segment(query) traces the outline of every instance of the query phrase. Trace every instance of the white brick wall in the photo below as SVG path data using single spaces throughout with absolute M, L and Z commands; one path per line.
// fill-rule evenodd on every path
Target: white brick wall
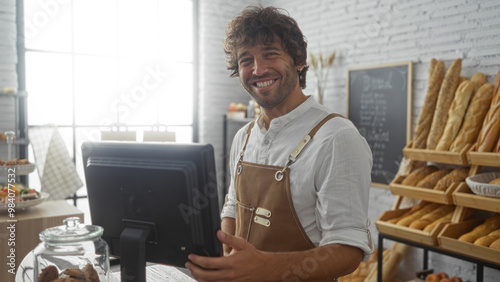
M 16 39 L 16 7 L 15 0 L 0 0 L 0 89 L 4 87 L 12 87 L 17 88 L 17 83 L 16 66 L 17 62 Z
M 17 89 L 17 80 L 16 67 L 17 61 L 16 38 L 16 0 L 0 0 L 0 90 L 5 87 L 12 87 Z M 4 96 L 0 98 L 0 132 L 10 131 L 15 129 L 15 97 Z M 0 159 L 6 160 L 8 157 L 8 148 L 5 142 L 0 142 Z M 0 181 L 5 181 L 6 177 L 0 177 Z
M 486 73 L 489 82 L 493 82 L 500 65 L 500 1 L 460 0 L 430 0 L 426 1 L 394 0 L 387 1 L 365 0 L 343 0 L 335 1 L 307 0 L 270 0 L 260 1 L 263 6 L 271 5 L 284 8 L 296 19 L 308 40 L 309 50 L 316 53 L 321 50 L 326 53 L 336 49 L 338 55 L 328 82 L 325 104 L 341 114 L 346 113 L 346 70 L 350 67 L 372 65 L 412 60 L 414 64 L 413 99 L 413 124 L 415 124 L 426 94 L 429 61 L 434 57 L 445 61 L 447 68 L 455 58 L 463 58 L 462 75 L 470 77 L 476 72 Z M 255 5 L 258 1 L 200 0 L 201 76 L 200 92 L 202 97 L 200 141 L 214 143 L 216 148 L 221 150 L 222 130 L 221 119 L 230 101 L 246 102 L 248 98 L 235 79 L 229 77 L 224 65 L 225 59 L 222 49 L 224 25 L 246 5 Z M 430 267 L 462 277 L 466 281 L 475 281 L 475 265 L 430 252 Z M 383 211 L 390 209 L 395 198 L 385 189 L 373 188 L 370 199 L 370 213 L 373 223 Z M 398 276 L 404 280 L 412 279 L 411 274 L 422 269 L 422 250 L 412 249 L 402 264 Z M 500 276 L 500 271 L 484 268 L 485 281 L 497 281 Z M 309 73 L 305 94 L 314 94 L 314 76 Z M 386 241 L 384 245 L 390 246 L 392 242 Z M 374 223 L 371 229 L 376 233 Z M 219 158 L 218 165 L 223 161 Z

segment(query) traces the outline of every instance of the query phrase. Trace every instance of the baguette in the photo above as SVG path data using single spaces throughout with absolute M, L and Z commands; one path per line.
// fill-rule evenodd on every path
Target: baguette
M 500 134 L 500 102 L 490 108 L 488 113 L 489 119 L 485 119 L 483 126 L 478 136 L 477 143 L 477 152 L 491 152 L 494 148 L 499 138 Z
M 474 87 L 474 82 L 466 80 L 460 84 L 457 90 L 454 98 L 449 110 L 448 115 L 448 119 L 445 126 L 443 133 L 436 147 L 436 150 L 447 151 L 458 133 L 463 121 L 465 114 L 473 93 Z
M 428 188 L 432 189 L 438 182 L 438 181 L 446 175 L 451 172 L 451 169 L 440 169 L 430 174 L 426 177 L 420 181 L 418 182 L 416 186 L 422 188 Z
M 437 225 L 442 222 L 450 222 L 453 216 L 455 211 L 452 211 L 443 217 L 433 222 L 424 228 L 423 231 L 427 232 L 431 232 L 434 228 Z M 469 218 L 474 211 L 475 210 L 469 209 L 467 209 L 463 218 L 463 220 L 465 220 Z
M 399 220 L 421 209 L 430 203 L 428 202 L 421 201 L 421 202 L 415 205 L 409 210 L 400 216 L 389 220 L 386 222 L 396 224 Z
M 474 241 L 474 244 L 477 245 L 488 247 L 495 241 L 498 239 L 500 239 L 500 229 L 494 231 L 489 233 L 488 235 L 480 237 Z
M 426 226 L 423 230 L 423 231 L 427 232 L 431 232 L 434 228 L 435 226 L 441 222 L 447 222 L 451 221 L 451 219 L 454 213 L 454 211 L 451 211 L 443 217 L 440 218 L 436 220 L 430 224 Z
M 499 135 L 500 127 L 499 123 L 500 115 L 500 90 L 497 85 L 500 81 L 495 82 L 494 90 L 492 96 L 491 106 L 486 115 L 484 119 L 483 125 L 479 134 L 477 144 L 477 151 L 482 152 L 486 152 L 497 151 L 495 149 Z M 497 80 L 500 80 L 500 70 L 497 76 Z
M 487 83 L 487 76 L 483 73 L 477 72 L 471 77 L 470 81 L 474 84 L 474 88 L 473 92 L 476 93 L 479 88 L 484 84 Z
M 470 80 L 465 76 L 460 76 L 459 79 L 458 84 L 459 86 L 462 82 L 468 80 L 466 81 Z
M 495 106 L 500 104 L 500 68 L 495 80 L 493 93 L 492 96 L 491 104 L 490 108 L 485 116 L 482 128 L 480 134 L 478 138 L 478 144 L 484 142 L 485 135 L 487 135 L 487 133 L 483 133 L 484 129 L 484 127 L 499 113 L 495 110 Z M 495 144 L 492 145 L 495 146 Z
M 500 137 L 499 140 L 498 140 L 494 150 L 494 152 L 499 153 L 500 153 Z
M 488 235 L 480 237 L 479 238 L 475 240 L 473 244 L 486 247 L 489 247 L 495 240 L 500 239 L 500 237 L 490 236 L 491 235 Z
M 455 152 L 459 152 L 463 150 L 466 146 L 476 142 L 477 136 L 482 126 L 483 120 L 486 113 L 490 105 L 492 96 L 493 85 L 489 83 L 486 83 L 478 89 L 477 93 L 473 97 L 468 108 L 464 118 L 464 122 L 460 130 L 452 144 L 449 151 Z
M 430 174 L 438 170 L 439 169 L 435 166 L 425 166 L 416 169 L 407 176 L 401 183 L 403 185 L 415 186 L 420 181 Z
M 500 250 L 500 239 L 498 239 L 494 241 L 489 247 L 490 248 Z
M 468 167 L 460 167 L 455 169 L 440 179 L 434 187 L 434 190 L 443 191 L 447 190 L 452 183 L 457 182 L 462 182 L 466 180 L 464 179 L 468 176 L 470 168 Z
M 500 103 L 500 68 L 495 81 L 495 88 L 494 92 L 496 96 L 495 97 L 496 101 L 494 101 L 494 103 L 495 105 L 499 103 Z M 493 151 L 494 152 L 500 153 L 500 135 L 499 138 Z
M 403 226 L 409 226 L 409 224 L 415 220 L 428 213 L 431 212 L 440 206 L 441 205 L 434 203 L 430 203 L 432 204 L 427 205 L 413 213 L 407 216 L 400 219 L 396 224 L 396 225 Z
M 490 236 L 495 236 L 500 238 L 500 229 L 493 231 L 488 234 Z
M 436 221 L 444 217 L 455 209 L 455 205 L 445 205 L 440 207 L 439 207 L 433 211 L 412 222 L 409 226 L 411 228 L 415 229 L 422 230 L 427 226 Z
M 477 226 L 471 231 L 462 235 L 457 239 L 461 241 L 472 243 L 480 237 L 484 236 L 500 228 L 500 214 L 495 214 L 495 215 L 489 218 L 483 223 Z
M 430 130 L 427 141 L 426 148 L 433 150 L 436 148 L 438 142 L 441 137 L 448 118 L 448 111 L 452 102 L 454 98 L 455 93 L 457 89 L 461 70 L 461 65 L 462 61 L 460 58 L 455 60 L 449 68 L 446 74 L 439 92 L 436 106 Z
M 493 100 L 492 100 L 495 104 L 500 101 L 500 69 L 499 69 L 496 76 L 494 84 L 494 90 L 495 96 Z
M 426 144 L 437 102 L 440 90 L 445 74 L 445 65 L 443 61 L 437 61 L 434 57 L 431 61 L 429 69 L 429 79 L 426 97 L 425 98 L 424 103 L 420 112 L 416 126 L 415 131 L 412 147 L 418 149 L 422 149 L 426 148 Z

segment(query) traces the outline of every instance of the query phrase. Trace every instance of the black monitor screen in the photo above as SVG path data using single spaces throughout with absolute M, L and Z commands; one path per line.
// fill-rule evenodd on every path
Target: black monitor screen
M 220 226 L 220 220 L 214 157 L 214 151 L 212 145 L 195 144 L 115 142 L 83 142 L 82 153 L 92 224 L 102 226 L 104 230 L 103 239 L 108 243 L 111 255 L 120 257 L 122 280 L 140 281 L 144 275 L 144 261 L 183 267 L 189 254 L 194 253 L 209 256 L 221 256 L 221 246 L 215 235 Z

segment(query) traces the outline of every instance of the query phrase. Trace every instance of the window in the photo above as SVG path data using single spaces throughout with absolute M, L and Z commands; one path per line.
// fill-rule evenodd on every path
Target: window
M 52 124 L 57 125 L 83 178 L 79 148 L 83 140 L 99 140 L 101 129 L 108 129 L 115 124 L 124 125 L 138 133 L 138 140 L 142 140 L 142 131 L 165 126 L 168 130 L 176 133 L 177 140 L 183 142 L 195 141 L 193 131 L 195 127 L 194 108 L 194 34 L 193 0 L 51 0 L 47 1 L 24 1 L 25 59 L 28 123 L 30 127 Z

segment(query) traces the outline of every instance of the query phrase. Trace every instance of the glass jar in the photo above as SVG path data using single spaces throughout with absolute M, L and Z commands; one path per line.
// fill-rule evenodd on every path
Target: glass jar
M 62 222 L 65 225 L 46 229 L 40 233 L 40 240 L 42 241 L 34 250 L 34 281 L 38 282 L 50 281 L 62 277 L 71 277 L 76 280 L 93 281 L 108 281 L 109 275 L 109 251 L 107 243 L 100 237 L 103 233 L 103 228 L 99 226 L 80 224 L 80 219 L 77 217 L 69 217 Z

